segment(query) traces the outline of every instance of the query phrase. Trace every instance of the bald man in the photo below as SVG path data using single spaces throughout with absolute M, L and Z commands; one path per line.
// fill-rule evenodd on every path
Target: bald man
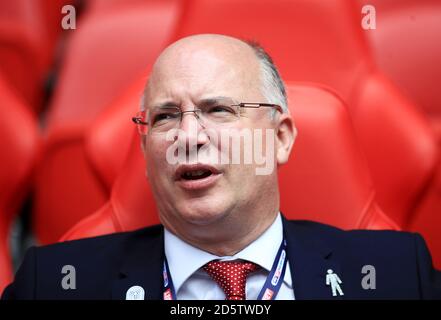
M 14 282 L 5 291 L 3 299 L 165 299 L 265 300 L 322 299 L 415 299 L 440 297 L 440 275 L 432 266 L 430 256 L 422 238 L 415 234 L 386 231 L 345 231 L 313 222 L 287 221 L 279 210 L 279 194 L 276 169 L 288 161 L 297 133 L 293 120 L 289 113 L 284 85 L 276 68 L 268 54 L 258 45 L 222 35 L 196 35 L 179 40 L 164 50 L 155 63 L 146 86 L 140 112 L 132 119 L 140 129 L 142 150 L 146 163 L 146 174 L 155 198 L 161 225 L 135 231 L 57 244 L 29 250 Z M 264 158 L 256 159 L 249 151 L 258 146 L 263 150 Z

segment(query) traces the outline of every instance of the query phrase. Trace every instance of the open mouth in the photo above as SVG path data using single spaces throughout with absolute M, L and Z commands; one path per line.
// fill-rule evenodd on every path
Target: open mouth
M 203 169 L 201 170 L 195 170 L 185 171 L 185 172 L 181 174 L 181 179 L 188 180 L 197 180 L 206 178 L 212 175 L 213 173 L 211 170 L 207 169 Z
M 175 179 L 179 186 L 187 190 L 192 190 L 205 189 L 215 185 L 216 183 L 222 175 L 222 172 L 217 169 L 213 166 L 204 164 L 195 164 L 191 165 L 183 165 L 179 166 L 175 173 Z

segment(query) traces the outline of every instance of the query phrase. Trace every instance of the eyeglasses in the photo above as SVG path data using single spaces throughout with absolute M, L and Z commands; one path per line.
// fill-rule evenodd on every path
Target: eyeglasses
M 224 127 L 239 120 L 243 108 L 252 108 L 256 109 L 262 107 L 273 108 L 282 113 L 283 109 L 279 105 L 266 103 L 240 103 L 236 104 L 226 103 L 213 103 L 211 100 L 211 103 L 205 103 L 200 105 L 197 109 L 185 111 L 181 111 L 177 106 L 164 106 L 156 107 L 148 111 L 140 111 L 132 120 L 138 127 L 140 134 L 146 134 L 149 126 L 152 133 L 163 133 L 179 127 L 184 115 L 193 113 L 203 127 Z

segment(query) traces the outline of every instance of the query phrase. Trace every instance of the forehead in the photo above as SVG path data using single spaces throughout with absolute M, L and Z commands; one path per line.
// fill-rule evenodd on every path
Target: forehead
M 251 48 L 244 43 L 240 45 L 224 43 L 192 43 L 167 49 L 156 62 L 150 77 L 146 92 L 146 105 L 156 104 L 162 100 L 179 99 L 199 99 L 212 96 L 221 96 L 243 98 L 258 94 L 260 86 L 260 66 L 257 58 Z

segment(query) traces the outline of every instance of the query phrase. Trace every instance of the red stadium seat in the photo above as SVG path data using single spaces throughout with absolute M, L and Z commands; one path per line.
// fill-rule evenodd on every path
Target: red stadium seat
M 45 78 L 51 65 L 57 38 L 62 30 L 60 25 L 61 17 L 61 12 L 57 6 L 51 1 L 52 9 L 58 9 L 56 18 L 58 22 L 56 26 L 48 25 L 47 16 L 49 8 L 45 6 L 46 0 L 16 0 L 12 1 L 2 0 L 0 3 L 0 59 L 1 63 L 0 70 L 9 83 L 13 86 L 31 108 L 39 111 L 42 101 Z
M 127 120 L 132 118 L 135 110 L 140 106 L 140 98 L 146 82 L 145 77 L 141 77 L 119 98 L 104 112 L 100 115 L 99 119 L 95 125 L 86 132 L 85 145 L 86 154 L 91 165 L 95 170 L 100 179 L 106 187 L 106 194 L 107 200 L 110 195 L 110 191 L 115 180 L 124 163 L 130 147 L 130 141 L 127 134 L 120 134 L 126 130 L 131 130 L 128 126 Z M 114 150 L 117 145 L 117 152 Z
M 35 117 L 24 103 L 18 98 L 16 93 L 11 89 L 1 74 L 0 77 L 0 147 L 2 151 L 0 154 L 0 294 L 4 288 L 12 279 L 12 265 L 9 248 L 9 239 L 11 224 L 13 220 L 20 208 L 22 201 L 30 187 L 33 168 L 38 156 L 39 144 L 38 130 Z
M 441 66 L 439 62 L 441 55 L 441 2 L 436 0 L 422 0 L 418 1 L 404 0 L 400 1 L 384 0 L 376 0 L 372 1 L 360 0 L 360 5 L 368 4 L 375 5 L 377 28 L 366 32 L 373 50 L 374 58 L 383 72 L 410 98 L 417 103 L 422 110 L 427 115 L 441 146 L 441 98 L 439 94 L 439 83 L 441 83 Z M 425 236 L 434 255 L 435 264 L 441 266 L 441 217 L 439 205 L 441 196 L 441 174 L 439 170 L 433 177 L 418 205 L 407 223 L 404 227 L 408 230 L 421 233 Z
M 379 208 L 375 200 L 375 193 L 366 163 L 355 140 L 352 125 L 342 100 L 334 93 L 320 86 L 309 84 L 293 84 L 288 86 L 288 93 L 292 102 L 290 108 L 299 131 L 291 160 L 280 170 L 280 182 L 282 202 L 282 210 L 290 219 L 311 219 L 335 225 L 344 228 L 399 229 Z M 84 219 L 62 237 L 62 241 L 132 230 L 159 222 L 152 194 L 144 174 L 145 163 L 141 152 L 139 137 L 126 117 L 113 119 L 125 124 L 125 128 L 119 126 L 119 136 L 129 140 L 133 137 L 129 156 L 113 187 L 109 202 L 94 214 Z
M 284 80 L 320 82 L 334 88 L 347 103 L 358 139 L 366 155 L 381 207 L 397 224 L 407 229 L 411 228 L 411 220 L 418 216 L 425 220 L 441 211 L 440 183 L 437 178 L 440 168 L 440 154 L 436 136 L 421 109 L 402 95 L 397 89 L 376 67 L 367 43 L 365 32 L 361 27 L 361 9 L 356 0 L 295 0 L 289 1 L 277 0 L 269 2 L 262 0 L 190 0 L 185 10 L 183 21 L 176 38 L 199 33 L 219 33 L 259 41 L 271 54 L 278 65 Z M 437 264 L 441 266 L 441 223 L 429 229 L 420 230 L 434 253 Z
M 35 204 L 35 228 L 38 239 L 42 244 L 54 242 L 75 223 L 100 207 L 108 197 L 107 192 L 88 161 L 84 144 L 84 134 L 93 126 L 99 122 L 99 115 L 138 76 L 145 73 L 148 66 L 168 42 L 180 9 L 176 0 L 170 1 L 149 1 L 140 6 L 123 8 L 125 10 L 113 10 L 85 12 L 70 40 L 65 61 L 47 119 L 47 135 L 44 158 L 39 171 Z
M 88 12 L 97 11 L 103 12 L 109 10 L 119 10 L 124 9 L 128 7 L 132 7 L 143 6 L 147 2 L 153 3 L 154 1 L 159 2 L 164 0 L 87 0 L 86 5 L 86 9 Z
M 395 1 L 391 0 L 359 0 L 361 6 L 367 4 L 373 5 L 376 10 L 376 30 L 365 31 L 372 47 L 375 60 L 382 71 L 405 93 L 418 104 L 429 117 L 432 126 L 437 133 L 438 140 L 441 144 L 441 98 L 439 94 L 439 83 L 441 83 L 441 66 L 440 62 L 441 52 L 441 2 L 437 0 L 422 0 L 418 1 L 406 0 Z
M 48 35 L 49 41 L 56 46 L 62 35 L 64 30 L 61 27 L 62 19 L 66 16 L 67 12 L 63 10 L 63 6 L 72 6 L 75 8 L 76 20 L 81 16 L 81 7 L 82 0 L 53 0 L 49 1 L 45 0 L 37 0 L 39 3 Z M 70 32 L 74 32 L 75 29 L 67 29 L 67 36 Z M 53 48 L 56 50 L 58 48 Z

